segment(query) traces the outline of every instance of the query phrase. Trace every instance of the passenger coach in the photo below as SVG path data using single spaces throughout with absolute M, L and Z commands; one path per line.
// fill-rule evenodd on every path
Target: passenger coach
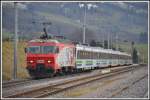
M 105 49 L 98 47 L 93 47 L 82 45 L 76 45 L 76 67 L 79 68 L 89 69 L 103 67 L 112 66 L 125 65 L 130 64 L 132 63 L 131 59 L 131 55 L 129 55 L 129 54 L 118 51 L 114 51 L 110 49 Z

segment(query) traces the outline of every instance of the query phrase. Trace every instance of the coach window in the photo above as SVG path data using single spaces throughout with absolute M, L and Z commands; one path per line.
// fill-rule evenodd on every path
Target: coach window
M 90 59 L 92 59 L 92 52 L 90 50 Z
M 103 58 L 103 53 L 100 54 L 101 57 L 99 58 L 103 59 L 104 57 Z
M 97 59 L 99 59 L 99 54 L 98 51 L 96 57 L 97 55 Z
M 77 54 L 77 58 L 80 58 L 80 51 L 78 51 Z
M 103 54 L 103 58 L 106 59 L 106 56 L 104 52 Z
M 80 51 L 78 51 L 77 54 L 77 58 L 80 58 Z
M 102 57 L 102 53 L 100 52 L 99 58 L 101 59 Z
M 104 56 L 106 56 L 103 52 L 102 55 L 103 59 L 107 58 Z
M 95 59 L 97 59 L 97 52 L 95 52 Z
M 83 59 L 85 59 L 85 51 L 83 51 Z
M 82 58 L 82 51 L 80 51 L 80 58 Z
M 109 58 L 109 54 L 106 53 L 105 56 L 106 54 L 106 59 L 108 59 Z
M 95 59 L 97 59 L 97 52 L 95 52 Z
M 88 52 L 86 50 L 86 59 L 88 59 Z
M 111 54 L 111 59 L 114 59 L 114 54 Z
M 95 59 L 96 58 L 95 53 L 96 52 L 93 52 L 94 58 Z
M 85 60 L 87 57 L 87 51 L 85 51 Z
M 94 59 L 96 59 L 96 54 L 97 53 L 93 52 L 94 56 Z
M 86 51 L 84 51 L 84 60 L 86 57 Z
M 80 58 L 80 51 L 77 51 L 77 58 Z
M 88 59 L 90 59 L 90 52 L 88 52 Z
M 103 53 L 101 53 L 101 58 L 104 59 Z
M 82 55 L 82 51 L 80 51 L 80 59 L 82 59 L 83 53 Z
M 98 60 L 99 56 L 98 54 L 100 53 L 96 52 L 96 57 Z
M 83 52 L 83 60 L 85 57 L 85 51 L 81 51 Z
M 81 59 L 83 59 L 83 51 L 81 51 Z
M 100 59 L 100 51 L 98 54 L 98 59 Z
M 86 58 L 88 58 L 88 52 L 86 50 Z
M 92 59 L 94 59 L 94 52 L 92 52 Z
M 106 59 L 109 59 L 109 54 L 106 53 Z
M 87 57 L 87 51 L 85 51 L 85 60 Z
M 93 51 L 94 55 L 94 59 L 96 59 L 96 53 L 94 52 Z
M 79 51 L 80 60 L 82 57 L 82 51 Z

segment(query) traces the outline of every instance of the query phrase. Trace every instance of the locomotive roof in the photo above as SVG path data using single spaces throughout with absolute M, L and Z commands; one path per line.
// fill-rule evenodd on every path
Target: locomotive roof
M 48 42 L 61 43 L 67 43 L 71 44 L 72 42 L 70 40 L 64 39 L 36 39 L 28 41 L 31 42 Z
M 79 50 L 92 51 L 97 52 L 108 53 L 113 54 L 122 55 L 131 56 L 131 55 L 124 52 L 116 51 L 115 51 L 111 49 L 106 49 L 99 47 L 94 47 L 82 45 L 78 45 L 75 47 Z

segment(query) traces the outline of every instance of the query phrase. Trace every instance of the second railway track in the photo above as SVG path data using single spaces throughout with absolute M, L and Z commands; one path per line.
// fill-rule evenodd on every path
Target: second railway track
M 2 83 L 2 88 L 8 88 L 22 84 L 24 84 L 31 81 L 33 79 L 24 79 L 20 80 L 17 80 L 5 82 Z
M 40 98 L 45 97 L 51 95 L 53 95 L 66 90 L 69 89 L 85 84 L 96 81 L 96 80 L 100 80 L 100 79 L 109 77 L 123 73 L 133 70 L 134 70 L 135 67 L 138 67 L 136 66 L 132 66 L 134 67 L 128 67 L 117 70 L 113 70 L 112 72 L 103 74 L 101 73 L 100 75 L 100 73 L 95 75 L 84 77 L 76 79 L 65 81 L 58 83 L 54 84 L 50 84 L 47 86 L 41 87 L 28 91 L 21 92 L 14 94 L 10 94 L 12 95 L 5 96 L 5 98 Z

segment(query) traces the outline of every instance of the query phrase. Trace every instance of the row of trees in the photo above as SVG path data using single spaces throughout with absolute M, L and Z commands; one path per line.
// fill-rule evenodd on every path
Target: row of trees
M 103 42 L 98 42 L 94 40 L 91 40 L 90 45 L 90 46 L 94 46 L 97 47 L 95 46 L 100 47 L 107 49 L 111 48 L 111 49 L 116 50 L 116 46 L 115 48 L 114 44 L 110 43 L 112 44 L 109 44 L 109 48 L 108 47 L 108 41 L 106 40 L 105 39 L 103 44 Z M 118 47 L 119 51 L 123 51 L 124 50 L 119 47 L 119 49 Z

